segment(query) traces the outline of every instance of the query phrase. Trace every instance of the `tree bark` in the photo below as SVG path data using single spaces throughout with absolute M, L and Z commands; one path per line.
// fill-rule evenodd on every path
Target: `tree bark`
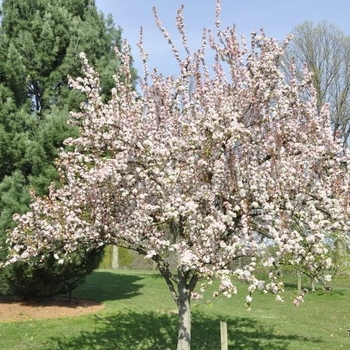
M 191 293 L 194 289 L 198 281 L 198 276 L 195 272 L 190 270 L 185 266 L 179 266 L 177 270 L 177 276 L 175 277 L 169 269 L 169 264 L 155 257 L 152 259 L 154 259 L 157 264 L 161 274 L 164 278 L 178 308 L 178 339 L 177 350 L 190 350 L 191 336 L 191 316 L 190 307 Z
M 178 300 L 179 322 L 178 341 L 177 350 L 190 350 L 191 336 L 191 324 L 190 301 L 190 288 L 186 285 L 185 281 L 181 279 L 178 288 Z
M 344 262 L 344 255 L 346 254 L 347 250 L 347 246 L 345 240 L 340 237 L 339 237 L 335 240 L 336 258 L 336 265 L 337 269 L 335 275 L 339 275 L 342 271 L 343 266 L 342 265 Z

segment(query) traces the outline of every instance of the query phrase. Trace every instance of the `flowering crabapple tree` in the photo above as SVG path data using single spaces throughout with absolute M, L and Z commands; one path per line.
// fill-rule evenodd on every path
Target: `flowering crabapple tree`
M 183 22 L 183 7 L 178 11 L 177 24 L 186 53 L 183 59 L 156 15 L 157 24 L 171 46 L 179 66 L 179 76 L 163 76 L 155 69 L 150 72 L 141 39 L 140 51 L 144 64 L 144 77 L 140 84 L 141 94 L 133 90 L 127 42 L 118 56 L 123 63 L 116 75 L 111 101 L 102 102 L 98 73 L 89 65 L 85 54 L 80 54 L 85 76 L 70 81 L 72 87 L 83 92 L 87 97 L 79 113 L 71 113 L 72 121 L 80 127 L 80 137 L 66 140 L 67 150 L 61 152 L 56 164 L 61 176 L 61 188 L 51 187 L 48 197 L 33 197 L 31 211 L 16 218 L 18 225 L 9 235 L 10 250 L 9 263 L 39 255 L 42 259 L 53 250 L 58 259 L 68 259 L 71 252 L 84 245 L 87 250 L 107 244 L 111 244 L 132 249 L 155 261 L 177 305 L 179 316 L 178 349 L 189 349 L 191 336 L 190 299 L 198 296 L 214 278 L 221 282 L 215 294 L 229 297 L 237 292 L 233 281 L 245 281 L 248 286 L 247 304 L 251 302 L 253 292 L 258 289 L 275 293 L 280 300 L 284 285 L 275 268 L 284 264 L 317 277 L 331 266 L 326 238 L 347 230 L 348 198 L 347 155 L 338 141 L 334 141 L 329 123 L 329 113 L 327 105 L 318 114 L 315 94 L 308 71 L 300 82 L 293 74 L 288 82 L 280 71 L 280 59 L 288 40 L 281 44 L 262 33 L 252 33 L 250 46 L 237 38 L 235 28 L 220 29 L 220 2 L 216 3 L 216 31 L 204 30 L 200 47 L 195 53 L 189 50 Z M 272 269 L 266 282 L 259 280 L 255 275 L 257 261 Z M 242 257 L 249 257 L 249 264 L 235 269 L 231 263 Z M 208 48 L 214 52 L 216 61 L 209 67 L 206 61 Z M 175 259 L 177 265 L 172 269 L 170 261 Z

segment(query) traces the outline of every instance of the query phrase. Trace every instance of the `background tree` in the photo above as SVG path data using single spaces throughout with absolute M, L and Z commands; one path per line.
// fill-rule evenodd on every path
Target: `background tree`
M 295 65 L 297 74 L 300 78 L 306 64 L 312 73 L 312 83 L 316 90 L 317 102 L 317 106 L 319 113 L 324 103 L 329 103 L 330 107 L 330 115 L 333 132 L 335 138 L 341 138 L 345 147 L 349 147 L 350 125 L 350 37 L 346 35 L 342 30 L 335 25 L 324 21 L 317 23 L 307 21 L 294 28 L 293 33 L 294 37 L 287 49 L 285 53 L 285 71 L 286 74 L 291 64 Z M 339 267 L 347 254 L 347 244 L 345 240 L 335 239 L 335 252 Z
M 344 34 L 341 29 L 334 25 L 325 21 L 316 24 L 312 22 L 307 21 L 294 28 L 293 33 L 294 37 L 292 41 L 285 52 L 286 71 L 291 63 L 296 65 L 298 76 L 302 75 L 304 63 L 312 73 L 312 81 L 317 93 L 317 105 L 319 112 L 325 103 L 330 103 L 331 123 L 335 137 L 340 137 L 343 141 L 344 145 L 348 146 L 350 130 L 350 37 Z
M 111 17 L 105 18 L 98 11 L 93 0 L 79 0 L 75 1 L 61 0 L 54 1 L 48 0 L 19 1 L 3 0 L 1 6 L 0 49 L 0 157 L 1 164 L 0 177 L 0 238 L 3 244 L 2 257 L 6 256 L 5 230 L 14 226 L 12 216 L 15 212 L 22 213 L 28 210 L 30 201 L 29 188 L 33 189 L 37 194 L 46 194 L 51 181 L 59 181 L 53 160 L 57 157 L 57 149 L 62 146 L 65 138 L 78 136 L 76 127 L 67 124 L 69 110 L 77 110 L 84 97 L 76 91 L 69 89 L 67 75 L 81 76 L 81 66 L 77 58 L 80 51 L 87 52 L 92 61 L 101 71 L 101 93 L 107 100 L 110 96 L 110 89 L 113 83 L 112 73 L 120 63 L 114 52 L 114 46 L 121 46 L 121 29 L 115 27 Z M 29 285 L 38 285 L 41 277 L 47 282 L 52 274 L 52 265 L 48 264 L 47 269 L 41 263 L 40 273 L 36 273 L 34 267 L 23 266 L 7 273 L 12 285 L 16 285 L 17 290 L 33 289 Z M 65 267 L 60 265 L 56 267 L 57 277 Z M 36 276 L 36 280 L 29 281 L 29 276 Z M 71 265 L 66 271 L 73 273 L 73 269 Z M 61 277 L 67 280 L 66 272 Z M 58 284 L 53 280 L 51 287 Z M 82 267 L 81 274 L 85 275 L 85 271 Z M 136 77 L 133 70 L 133 83 Z M 94 261 L 92 266 L 97 266 Z
M 88 251 L 106 244 L 112 244 L 136 250 L 148 259 L 153 259 L 166 282 L 178 308 L 179 316 L 178 349 L 189 349 L 191 336 L 190 300 L 199 296 L 200 292 L 216 277 L 221 281 L 215 295 L 222 294 L 229 297 L 237 291 L 232 276 L 248 283 L 247 307 L 251 304 L 253 292 L 258 289 L 273 292 L 280 299 L 284 288 L 276 267 L 286 264 L 317 277 L 331 265 L 325 235 L 347 229 L 349 176 L 346 167 L 349 157 L 332 135 L 327 107 L 318 110 L 316 95 L 307 71 L 300 83 L 295 75 L 288 83 L 279 68 L 284 46 L 262 34 L 252 33 L 251 50 L 237 40 L 235 27 L 220 31 L 220 1 L 217 1 L 217 36 L 210 32 L 204 32 L 202 46 L 192 54 L 187 46 L 181 7 L 177 17 L 177 23 L 188 56 L 183 59 L 156 15 L 158 26 L 171 45 L 180 70 L 179 76 L 165 77 L 156 71 L 149 75 L 146 64 L 141 97 L 133 89 L 127 43 L 118 57 L 122 61 L 110 101 L 105 102 L 100 92 L 99 74 L 88 64 L 85 54 L 81 55 L 85 76 L 71 81 L 73 87 L 85 93 L 88 103 L 81 105 L 81 112 L 70 114 L 80 129 L 80 137 L 64 141 L 70 148 L 61 152 L 57 163 L 63 187 L 51 186 L 48 197 L 33 197 L 30 213 L 17 217 L 18 226 L 10 233 L 11 253 L 8 264 L 33 257 L 44 260 L 48 252 L 55 251 L 58 261 L 69 260 L 71 252 L 83 247 Z M 257 259 L 272 270 L 266 281 L 259 280 L 255 275 Z M 216 59 L 212 74 L 205 63 L 205 48 L 208 41 Z M 232 262 L 246 256 L 249 262 L 241 267 L 233 268 Z M 301 301 L 302 296 L 296 296 L 295 305 Z M 146 58 L 141 43 L 141 57 Z

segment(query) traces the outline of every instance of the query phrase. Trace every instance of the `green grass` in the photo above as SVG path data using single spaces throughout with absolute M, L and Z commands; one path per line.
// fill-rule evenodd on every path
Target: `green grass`
M 104 303 L 105 308 L 96 314 L 72 318 L 45 320 L 29 320 L 21 322 L 0 322 L 0 350 L 82 350 L 86 349 L 127 350 L 142 349 L 163 350 L 176 348 L 177 317 L 174 312 L 176 308 L 162 278 L 150 272 L 101 270 L 93 273 L 81 287 L 75 292 L 73 297 L 95 300 Z M 208 307 L 205 302 L 197 303 L 193 302 L 192 349 L 205 350 L 220 349 L 220 336 L 219 321 L 225 321 L 228 327 L 229 349 L 249 350 L 258 349 L 276 350 L 333 349 L 350 348 L 350 340 L 346 331 L 350 326 L 350 309 L 348 305 L 350 294 L 350 278 L 339 278 L 331 283 L 333 290 L 329 292 L 319 291 L 307 294 L 306 301 L 297 308 L 290 302 L 296 291 L 296 278 L 291 277 L 289 281 L 285 303 L 276 302 L 272 295 L 255 294 L 251 311 L 247 310 L 244 305 L 245 295 L 245 286 L 239 286 L 239 294 L 227 300 L 219 298 L 213 301 L 213 307 Z

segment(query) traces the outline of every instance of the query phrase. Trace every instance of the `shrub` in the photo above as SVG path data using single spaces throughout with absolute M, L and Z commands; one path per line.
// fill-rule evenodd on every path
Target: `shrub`
M 87 254 L 85 251 L 78 251 L 72 254 L 70 261 L 61 263 L 55 258 L 53 253 L 50 253 L 45 263 L 40 262 L 38 258 L 27 263 L 23 262 L 16 263 L 5 271 L 2 280 L 2 284 L 3 292 L 10 293 L 28 299 L 36 299 L 52 297 L 59 294 L 70 293 L 79 285 L 84 282 L 86 276 L 99 266 L 103 256 L 103 250 L 93 250 Z

